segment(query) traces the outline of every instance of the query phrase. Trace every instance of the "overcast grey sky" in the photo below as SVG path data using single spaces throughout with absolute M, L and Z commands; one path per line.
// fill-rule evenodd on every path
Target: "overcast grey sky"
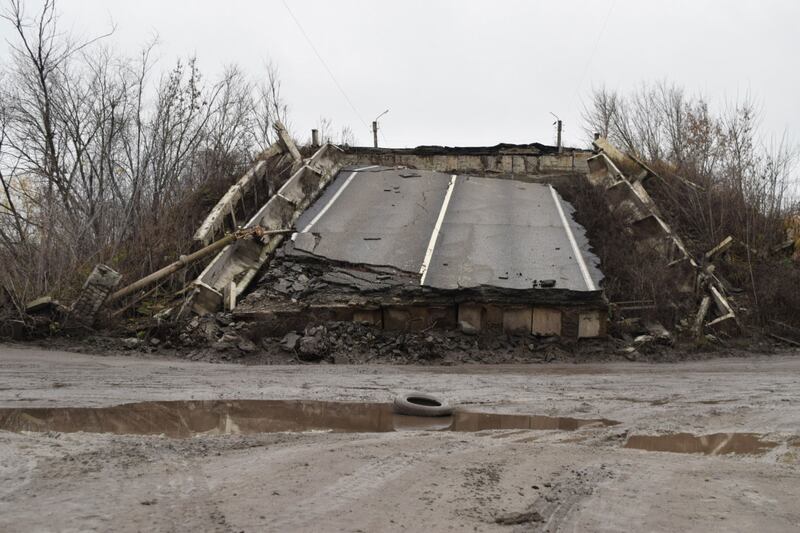
M 564 119 L 566 143 L 584 146 L 585 137 L 580 125 L 580 108 L 593 85 L 625 90 L 643 82 L 664 79 L 683 85 L 690 94 L 702 93 L 718 105 L 750 93 L 763 108 L 762 133 L 779 135 L 786 131 L 795 144 L 800 134 L 800 71 L 798 67 L 800 7 L 799 1 L 686 1 L 674 2 L 631 0 L 566 1 L 428 1 L 285 0 L 353 104 L 355 111 L 336 87 L 281 0 L 60 0 L 63 26 L 85 36 L 101 33 L 114 21 L 118 28 L 111 40 L 117 48 L 132 54 L 153 35 L 158 34 L 160 65 L 167 69 L 177 57 L 196 54 L 203 71 L 213 77 L 228 63 L 236 63 L 256 76 L 269 60 L 279 68 L 294 130 L 302 134 L 316 125 L 321 115 L 353 129 L 360 145 L 372 142 L 367 124 L 387 107 L 391 111 L 381 120 L 383 135 L 390 146 L 414 146 L 422 144 L 488 145 L 500 142 L 553 142 L 552 112 Z M 0 35 L 7 38 L 10 29 L 3 24 Z

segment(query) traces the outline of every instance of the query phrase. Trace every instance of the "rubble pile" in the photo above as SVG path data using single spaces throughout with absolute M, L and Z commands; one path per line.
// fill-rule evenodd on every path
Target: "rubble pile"
M 379 301 L 383 298 L 405 294 L 418 293 L 422 291 L 412 274 L 389 267 L 365 265 L 349 265 L 320 260 L 314 256 L 295 251 L 293 246 L 291 242 L 277 250 L 269 268 L 257 282 L 254 289 L 237 304 L 237 313 L 267 308 L 276 303 L 341 301 L 349 299 L 356 299 L 361 302 Z
M 770 321 L 769 331 L 747 328 L 752 308 L 741 277 L 730 275 L 737 254 L 758 252 L 729 236 L 707 251 L 684 239 L 664 221 L 668 215 L 646 189 L 662 178 L 645 164 L 598 137 L 595 154 L 587 159 L 587 180 L 571 179 L 556 190 L 577 207 L 578 223 L 592 232 L 608 276 L 599 290 L 561 289 L 534 279 L 531 287 L 504 287 L 482 280 L 480 285 L 443 286 L 422 284 L 419 273 L 367 262 L 362 256 L 332 259 L 319 250 L 322 234 L 295 229 L 296 216 L 313 198 L 305 198 L 308 182 L 322 186 L 335 172 L 329 167 L 320 183 L 319 170 L 297 156 L 282 164 L 287 172 L 306 163 L 296 175 L 297 197 L 288 212 L 275 188 L 284 181 L 283 174 L 270 181 L 262 161 L 226 193 L 198 231 L 197 240 L 204 243 L 237 226 L 237 214 L 229 200 L 250 193 L 255 207 L 267 192 L 274 202 L 269 231 L 260 226 L 234 232 L 109 296 L 119 277 L 102 264 L 97 266 L 77 301 L 69 308 L 45 296 L 23 305 L 9 291 L 0 286 L 0 337 L 52 338 L 58 333 L 100 339 L 97 345 L 128 352 L 173 352 L 195 360 L 277 363 L 499 363 L 621 359 L 656 360 L 693 357 L 699 350 L 735 349 L 740 339 L 754 349 L 768 351 L 775 346 L 800 346 L 800 331 L 792 321 Z M 201 257 L 200 253 L 215 246 L 222 251 L 205 270 L 217 285 L 211 286 L 200 278 L 170 299 L 157 314 L 140 311 L 136 304 L 151 295 L 143 289 Z M 126 305 L 114 311 L 115 296 L 132 288 Z M 229 240 L 247 230 L 260 239 Z M 117 328 L 106 336 L 94 336 L 97 327 Z M 229 256 L 234 240 L 240 244 L 237 257 Z M 105 306 L 106 321 L 93 318 Z M 113 320 L 119 315 L 128 319 L 124 324 Z M 791 299 L 783 307 L 796 308 Z
M 230 312 L 192 318 L 176 338 L 161 345 L 178 347 L 178 354 L 193 360 L 280 364 L 301 363 L 355 364 L 362 363 L 408 364 L 509 363 L 541 363 L 557 361 L 569 362 L 583 360 L 656 360 L 668 357 L 673 347 L 673 339 L 655 332 L 633 336 L 629 334 L 602 340 L 580 342 L 555 336 L 541 337 L 530 335 L 478 335 L 452 330 L 431 329 L 427 331 L 388 331 L 358 322 L 326 322 L 276 336 L 263 335 L 258 326 L 246 321 L 237 321 Z M 140 341 L 133 349 L 153 350 L 148 342 Z M 630 331 L 648 331 L 641 325 Z

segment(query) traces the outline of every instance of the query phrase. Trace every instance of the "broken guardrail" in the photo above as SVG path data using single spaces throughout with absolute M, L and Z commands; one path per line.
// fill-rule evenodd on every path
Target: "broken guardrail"
M 239 230 L 186 256 L 181 256 L 178 260 L 155 272 L 113 293 L 107 298 L 106 303 L 112 303 L 128 296 L 157 282 L 201 259 L 208 256 L 237 241 L 249 238 L 265 240 L 274 235 L 281 235 L 294 232 L 294 229 L 283 229 L 267 230 L 258 225 L 248 228 Z
M 662 177 L 636 157 L 619 150 L 602 136 L 592 142 L 599 153 L 588 160 L 589 170 L 587 176 L 590 183 L 605 190 L 607 204 L 611 212 L 627 224 L 636 240 L 636 245 L 658 251 L 665 259 L 669 268 L 675 269 L 679 292 L 698 295 L 700 302 L 693 324 L 694 335 L 701 337 L 704 326 L 713 329 L 724 329 L 731 333 L 741 328 L 737 317 L 725 295 L 725 287 L 715 275 L 711 261 L 726 251 L 734 240 L 730 236 L 703 256 L 703 267 L 692 258 L 682 240 L 661 217 L 659 210 L 642 183 L 646 178 L 655 177 L 663 182 Z M 636 179 L 630 179 L 621 171 L 620 167 L 641 169 Z M 712 302 L 716 310 L 716 317 L 706 322 Z M 700 187 L 686 180 L 681 179 L 687 186 L 697 189 Z
M 201 315 L 224 308 L 234 309 L 237 296 L 243 292 L 272 253 L 283 240 L 282 234 L 272 236 L 264 242 L 248 241 L 237 241 L 225 247 L 211 262 L 195 281 L 190 295 L 182 311 L 189 309 Z M 305 161 L 282 186 L 246 224 L 244 229 L 262 225 L 267 231 L 291 227 L 303 211 L 314 201 L 340 168 L 338 157 L 339 149 L 328 143 Z M 288 135 L 285 140 L 289 146 L 289 152 L 300 155 Z
M 280 166 L 285 158 L 290 158 L 293 162 L 291 173 L 295 172 L 303 163 L 302 157 L 283 124 L 277 121 L 273 127 L 279 139 L 259 155 L 255 164 L 234 184 L 228 190 L 211 210 L 194 234 L 193 239 L 206 246 L 218 238 L 217 236 L 225 233 L 227 227 L 234 231 L 240 226 L 236 216 L 236 207 L 241 204 L 250 203 L 257 205 L 261 205 L 275 194 L 276 181 L 275 177 L 269 175 L 269 160 L 278 157 L 275 166 Z M 259 198 L 259 188 L 266 190 L 262 199 Z

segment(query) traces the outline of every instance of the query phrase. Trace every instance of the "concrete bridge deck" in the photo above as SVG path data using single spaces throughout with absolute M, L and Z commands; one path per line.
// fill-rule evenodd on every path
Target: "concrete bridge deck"
M 418 274 L 420 284 L 439 289 L 454 289 L 490 286 L 512 289 L 553 288 L 574 291 L 597 291 L 602 275 L 596 266 L 596 258 L 589 253 L 583 230 L 570 216 L 571 209 L 550 185 L 420 170 L 362 166 L 343 169 L 321 197 L 298 220 L 296 227 L 302 231 L 294 236 L 296 249 L 333 260 L 349 263 L 388 266 Z

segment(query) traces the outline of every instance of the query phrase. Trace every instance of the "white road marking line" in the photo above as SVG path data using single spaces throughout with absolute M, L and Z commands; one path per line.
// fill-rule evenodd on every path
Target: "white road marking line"
M 447 191 L 430 239 L 423 262 L 420 269 L 421 278 L 420 281 L 420 285 L 424 285 L 429 266 L 435 247 L 441 227 L 443 223 L 456 181 L 456 176 L 454 173 L 451 177 Z
M 574 255 L 576 258 L 581 272 L 588 289 L 591 291 L 597 290 L 595 285 L 590 275 L 586 264 L 566 217 L 558 195 L 552 185 L 548 185 L 565 231 L 570 242 Z
M 367 170 L 373 168 L 375 168 L 379 165 L 370 165 L 372 166 L 363 167 L 355 169 L 346 179 L 344 183 L 336 192 L 327 203 L 320 211 L 305 227 L 301 232 L 304 233 L 309 231 L 314 224 L 318 222 L 321 217 L 328 211 L 333 204 L 347 187 L 359 171 Z M 291 241 L 296 239 L 297 232 L 292 234 Z

